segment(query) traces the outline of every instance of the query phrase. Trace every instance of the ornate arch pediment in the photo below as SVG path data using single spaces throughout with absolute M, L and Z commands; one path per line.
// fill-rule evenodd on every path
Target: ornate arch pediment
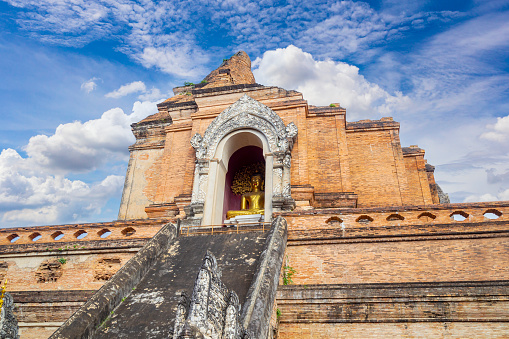
M 257 130 L 264 134 L 269 142 L 270 152 L 285 152 L 291 150 L 295 136 L 297 135 L 297 128 L 293 122 L 285 126 L 281 118 L 272 110 L 268 107 L 246 95 L 244 95 L 231 106 L 218 115 L 211 123 L 206 130 L 203 137 L 198 133 L 193 136 L 191 140 L 191 144 L 196 150 L 197 159 L 210 159 L 214 156 L 217 146 L 223 137 L 236 130 L 249 128 Z
M 207 128 L 203 136 L 197 133 L 190 140 L 192 146 L 196 151 L 196 162 L 191 203 L 189 210 L 191 215 L 202 216 L 205 223 L 210 224 L 214 219 L 216 223 L 223 223 L 217 219 L 222 216 L 222 200 L 224 196 L 224 190 L 215 185 L 221 176 L 225 176 L 224 167 L 219 166 L 217 161 L 213 161 L 216 156 L 220 158 L 224 155 L 215 153 L 222 140 L 237 131 L 246 130 L 262 134 L 265 140 L 263 146 L 269 148 L 266 156 L 270 159 L 266 168 L 266 176 L 271 184 L 266 186 L 265 199 L 265 211 L 270 216 L 272 212 L 284 209 L 292 209 L 295 204 L 291 196 L 290 170 L 291 162 L 291 153 L 297 133 L 297 126 L 292 122 L 286 126 L 278 115 L 268 107 L 248 96 L 245 95 L 217 116 Z

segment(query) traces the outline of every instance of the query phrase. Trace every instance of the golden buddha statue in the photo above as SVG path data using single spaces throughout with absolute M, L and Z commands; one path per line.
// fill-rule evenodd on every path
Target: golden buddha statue
M 232 210 L 227 212 L 227 219 L 242 215 L 264 214 L 264 192 L 260 190 L 262 186 L 263 181 L 261 175 L 256 174 L 251 177 L 251 192 L 246 193 L 242 195 L 241 202 L 241 210 Z

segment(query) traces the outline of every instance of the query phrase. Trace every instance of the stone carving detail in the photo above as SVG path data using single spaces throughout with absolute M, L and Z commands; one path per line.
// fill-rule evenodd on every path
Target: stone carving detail
M 19 339 L 18 331 L 19 329 L 17 320 L 14 314 L 14 304 L 12 296 L 7 292 L 4 296 L 4 302 L 1 310 L 0 319 L 0 338 L 13 339 Z
M 261 132 L 265 137 L 268 143 L 268 151 L 275 155 L 273 171 L 273 183 L 272 188 L 274 196 L 282 198 L 282 188 L 290 182 L 291 153 L 298 131 L 296 125 L 292 122 L 285 126 L 282 120 L 272 109 L 245 95 L 216 117 L 210 124 L 202 136 L 197 133 L 190 140 L 192 146 L 196 151 L 196 168 L 191 203 L 189 208 L 193 214 L 199 217 L 200 213 L 194 210 L 193 204 L 204 204 L 208 193 L 207 191 L 209 178 L 208 173 L 209 164 L 212 159 L 221 140 L 230 133 L 238 130 L 249 129 Z M 283 199 L 286 200 L 291 199 L 290 194 Z M 284 206 L 291 206 L 287 202 Z
M 221 281 L 216 259 L 212 253 L 207 251 L 193 288 L 193 292 L 190 299 L 185 293 L 181 293 L 174 324 L 173 339 L 189 338 L 222 339 L 246 339 L 250 338 L 242 328 L 240 322 L 240 303 L 237 294 L 233 291 L 229 290 Z
M 268 107 L 253 99 L 245 95 L 214 119 L 208 127 L 204 134 L 202 140 L 200 140 L 201 136 L 193 136 L 193 143 L 206 149 L 206 157 L 210 158 L 213 156 L 218 143 L 224 136 L 233 131 L 240 128 L 251 128 L 256 129 L 263 133 L 267 138 L 269 142 L 270 151 L 274 152 L 279 150 L 278 144 L 281 139 L 286 139 L 288 136 L 287 128 L 279 116 Z M 292 133 L 296 133 L 296 127 L 293 123 L 295 127 L 291 127 Z M 195 143 L 198 139 L 202 143 Z
M 291 166 L 291 156 L 290 154 L 286 154 L 286 155 L 283 161 L 283 166 L 286 168 L 290 168 Z
M 297 126 L 292 122 L 291 122 L 287 125 L 286 130 L 287 134 L 289 138 L 293 138 L 297 136 L 298 130 Z
M 194 149 L 198 149 L 201 146 L 202 142 L 203 139 L 199 133 L 197 133 L 191 138 L 190 142 L 192 146 Z
M 288 183 L 283 189 L 282 196 L 285 198 L 291 198 L 291 187 Z

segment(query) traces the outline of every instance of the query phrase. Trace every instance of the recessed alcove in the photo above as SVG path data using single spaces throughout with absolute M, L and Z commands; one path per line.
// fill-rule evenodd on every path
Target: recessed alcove
M 103 229 L 101 230 L 97 233 L 100 238 L 105 238 L 111 235 L 112 232 L 108 229 Z
M 451 220 L 458 221 L 462 221 L 466 220 L 469 216 L 469 214 L 463 211 L 454 211 L 450 216 Z
M 230 158 L 228 164 L 228 170 L 225 177 L 223 213 L 223 219 L 226 219 L 226 213 L 230 210 L 240 210 L 241 204 L 241 199 L 242 195 L 236 194 L 232 191 L 233 180 L 236 173 L 246 167 L 256 167 L 256 165 L 262 163 L 265 168 L 265 161 L 262 148 L 255 146 L 245 146 L 234 152 Z M 264 177 L 266 173 L 259 173 Z
M 57 231 L 55 232 L 51 235 L 52 239 L 56 240 L 57 241 L 63 238 L 64 237 L 64 233 L 60 231 Z
M 502 216 L 502 212 L 496 209 L 487 209 L 483 214 L 484 217 L 492 220 L 500 218 Z
M 229 206 L 239 206 L 232 209 L 236 210 L 240 209 L 240 197 L 233 197 L 229 191 L 231 186 L 227 181 L 229 179 L 235 174 L 237 168 L 241 168 L 246 165 L 262 161 L 266 163 L 265 173 L 262 173 L 265 183 L 265 214 L 270 216 L 272 212 L 271 204 L 272 196 L 272 162 L 268 163 L 265 160 L 267 153 L 270 153 L 266 137 L 261 133 L 255 130 L 247 129 L 241 129 L 233 132 L 225 136 L 218 144 L 214 157 L 214 161 L 210 161 L 209 176 L 206 198 L 204 209 L 204 224 L 222 224 L 225 217 L 226 211 L 230 210 Z M 230 178 L 228 175 L 230 163 L 235 168 L 231 170 Z
M 136 232 L 136 230 L 135 229 L 131 227 L 128 227 L 124 229 L 120 232 L 125 236 L 130 236 L 135 234 Z

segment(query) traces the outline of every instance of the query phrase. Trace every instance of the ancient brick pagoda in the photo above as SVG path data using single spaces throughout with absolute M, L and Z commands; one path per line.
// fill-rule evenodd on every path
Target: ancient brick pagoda
M 416 146 L 402 147 L 399 138 L 399 124 L 391 118 L 346 122 L 346 110 L 337 103 L 324 107 L 310 106 L 300 92 L 257 84 L 252 74 L 250 58 L 242 51 L 225 61 L 199 84 L 174 88 L 174 96 L 158 105 L 158 112 L 131 126 L 137 141 L 132 147 L 118 219 L 114 222 L 5 229 L 0 230 L 0 278 L 8 278 L 21 338 L 192 338 L 285 338 L 466 337 L 509 337 L 509 305 L 509 202 L 451 204 L 434 180 L 434 167 L 426 163 L 423 150 Z M 249 177 L 258 175 L 263 179 L 263 204 L 245 218 L 226 218 L 227 212 L 241 210 L 242 192 L 249 190 Z

